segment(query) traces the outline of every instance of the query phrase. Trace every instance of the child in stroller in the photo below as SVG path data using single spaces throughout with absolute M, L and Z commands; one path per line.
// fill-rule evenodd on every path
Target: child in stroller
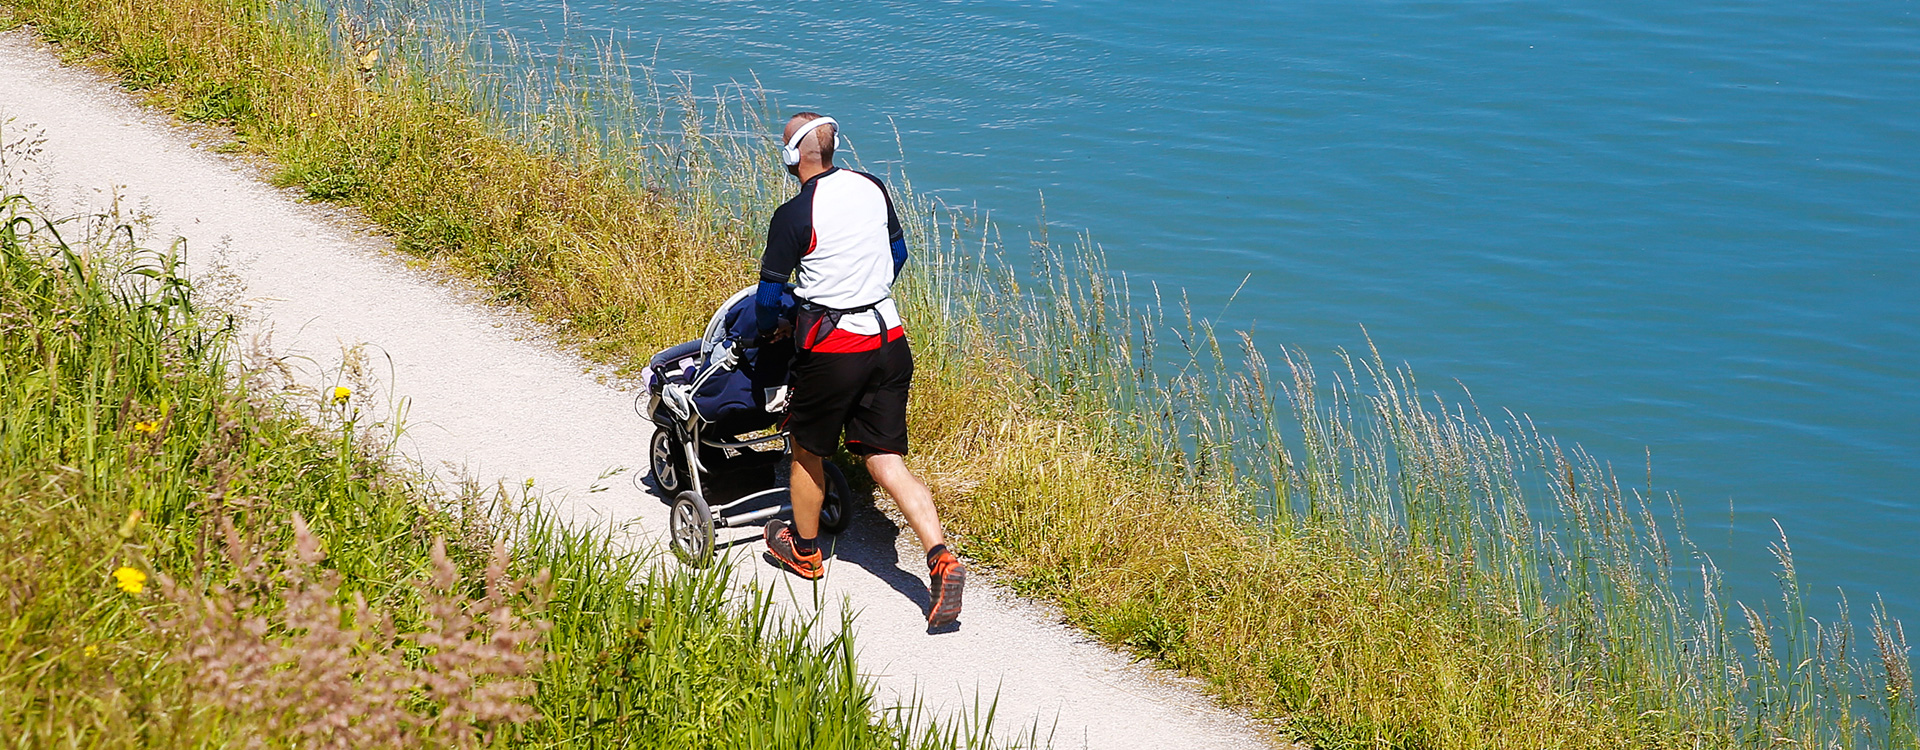
M 673 549 L 683 562 L 696 567 L 708 566 L 716 552 L 716 528 L 752 527 L 791 510 L 785 478 L 791 460 L 786 431 L 776 428 L 785 413 L 788 371 L 794 352 L 791 338 L 756 347 L 758 329 L 753 286 L 732 295 L 712 317 L 702 338 L 664 350 L 652 358 L 644 376 L 646 386 L 635 405 L 656 427 L 650 444 L 651 474 L 658 489 L 672 500 L 669 529 Z M 850 489 L 839 467 L 826 462 L 827 488 L 819 522 L 824 532 L 838 534 L 848 525 Z M 716 478 L 743 478 L 772 485 L 714 504 Z

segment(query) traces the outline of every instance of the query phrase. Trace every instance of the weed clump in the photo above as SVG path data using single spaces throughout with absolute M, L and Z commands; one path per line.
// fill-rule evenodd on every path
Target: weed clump
M 187 668 L 191 685 L 239 721 L 265 727 L 270 736 L 290 738 L 307 747 L 469 747 L 490 745 L 498 728 L 532 720 L 536 713 L 525 700 L 536 692 L 531 677 L 543 655 L 537 645 L 550 623 L 521 614 L 538 614 L 549 591 L 547 570 L 527 580 L 508 580 L 506 545 L 498 543 L 486 569 L 484 598 L 470 600 L 442 539 L 435 539 L 431 554 L 433 579 L 415 582 L 427 613 L 422 631 L 397 634 L 390 614 L 375 612 L 358 591 L 340 603 L 341 573 L 321 568 L 321 542 L 298 512 L 291 520 L 293 542 L 278 561 L 258 555 L 258 541 L 244 539 L 225 515 L 218 519 L 233 579 L 201 592 L 161 575 L 162 594 L 179 609 L 167 626 L 185 641 L 174 659 Z M 407 641 L 426 654 L 411 666 L 398 646 Z

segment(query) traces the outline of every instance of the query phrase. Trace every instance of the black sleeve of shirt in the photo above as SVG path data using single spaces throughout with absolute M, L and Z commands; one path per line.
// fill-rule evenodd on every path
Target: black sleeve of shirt
M 889 236 L 889 243 L 896 245 L 903 242 L 904 236 L 890 193 L 882 180 L 873 174 L 862 172 L 855 172 L 874 183 L 880 190 L 886 205 Z
M 876 176 L 865 172 L 856 172 L 875 184 L 882 196 L 886 206 L 888 232 L 895 277 L 897 278 L 907 262 L 908 254 L 903 232 L 891 195 L 883 181 Z
M 771 219 L 767 235 L 767 244 L 761 261 L 760 280 L 769 282 L 787 283 L 811 243 L 810 211 L 798 200 L 791 200 L 776 209 Z
M 890 244 L 899 244 L 904 242 L 904 234 L 894 206 L 884 184 L 881 184 L 882 195 L 886 198 L 887 218 Z

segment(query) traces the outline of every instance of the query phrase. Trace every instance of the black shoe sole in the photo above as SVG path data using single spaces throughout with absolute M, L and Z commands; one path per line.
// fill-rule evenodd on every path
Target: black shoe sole
M 938 628 L 955 622 L 961 611 L 966 572 L 964 567 L 957 566 L 948 574 L 939 578 L 928 620 L 929 628 Z

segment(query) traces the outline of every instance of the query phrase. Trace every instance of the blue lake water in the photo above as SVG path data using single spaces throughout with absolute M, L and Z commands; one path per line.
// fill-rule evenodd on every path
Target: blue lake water
M 1639 484 L 1651 453 L 1654 486 L 1680 493 L 1694 538 L 1727 570 L 1736 594 L 1751 600 L 1771 595 L 1773 519 L 1790 533 L 1804 586 L 1823 602 L 1842 586 L 1859 606 L 1878 590 L 1898 617 L 1920 618 L 1920 188 L 1920 3 L 1889 0 L 1817 3 L 1631 0 L 1536 2 L 1023 2 L 1012 0 L 761 2 L 491 0 L 486 23 L 530 40 L 609 39 L 662 71 L 685 71 L 702 87 L 758 79 L 786 110 L 832 113 L 868 166 L 890 166 L 896 127 L 916 189 L 990 211 L 1017 240 L 1044 214 L 1056 233 L 1090 230 L 1120 272 L 1188 290 L 1196 311 L 1254 331 L 1263 348 L 1293 345 L 1324 361 L 1336 347 L 1363 347 L 1362 324 L 1389 359 L 1409 362 L 1428 384 L 1464 384 L 1482 406 L 1529 413 L 1547 433 L 1581 444 Z

